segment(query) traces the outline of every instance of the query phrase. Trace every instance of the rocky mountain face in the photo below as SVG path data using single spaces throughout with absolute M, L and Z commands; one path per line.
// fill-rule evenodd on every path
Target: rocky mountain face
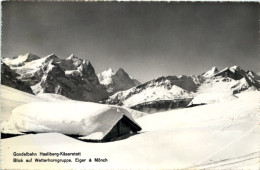
M 132 78 L 121 68 L 117 71 L 115 72 L 110 68 L 97 75 L 101 84 L 102 84 L 106 87 L 107 91 L 110 95 L 115 93 L 119 91 L 122 91 L 127 90 L 133 87 L 142 84 L 137 80 Z
M 10 66 L 12 70 L 16 73 L 15 77 L 20 80 L 20 81 L 30 85 L 32 89 L 34 94 L 43 93 L 53 93 L 60 94 L 67 97 L 71 99 L 86 101 L 92 101 L 97 102 L 108 96 L 105 87 L 100 83 L 93 67 L 89 61 L 80 59 L 72 55 L 65 59 L 60 58 L 53 54 L 47 56 L 42 58 L 36 56 L 31 54 L 25 54 L 27 55 L 15 57 L 11 59 L 7 58 L 3 59 L 3 62 Z
M 29 85 L 16 78 L 19 75 L 12 70 L 4 63 L 1 62 L 1 84 L 17 89 L 22 91 L 26 91 L 25 92 L 33 94 L 32 90 Z
M 204 73 L 200 75 L 196 76 L 174 76 L 160 77 L 137 86 L 125 91 L 121 91 L 116 93 L 108 98 L 104 103 L 112 104 L 121 105 L 143 111 L 153 112 L 157 112 L 161 110 L 165 110 L 172 109 L 178 107 L 183 107 L 202 104 L 205 104 L 218 101 L 223 98 L 231 97 L 237 93 L 247 90 L 260 90 L 260 81 L 259 76 L 255 73 L 251 71 L 245 71 L 236 65 L 232 67 L 223 69 L 224 70 L 220 71 L 215 67 Z

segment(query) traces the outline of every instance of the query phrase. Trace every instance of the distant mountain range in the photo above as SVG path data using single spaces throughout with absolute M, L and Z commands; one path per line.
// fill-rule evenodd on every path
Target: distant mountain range
M 172 76 L 160 77 L 137 86 L 125 91 L 121 91 L 116 93 L 108 98 L 104 103 L 120 105 L 143 111 L 150 112 L 156 112 L 159 110 L 166 110 L 178 107 L 183 107 L 204 104 L 211 103 L 219 100 L 223 98 L 231 97 L 238 93 L 242 91 L 249 90 L 260 90 L 260 77 L 255 73 L 251 71 L 245 71 L 238 66 L 234 66 L 232 67 L 226 68 L 220 71 L 215 67 L 204 73 L 200 75 L 196 76 L 192 75 L 193 76 Z
M 260 76 L 252 71 L 246 71 L 237 66 L 226 68 L 220 71 L 215 67 L 197 76 L 165 76 L 157 78 L 142 84 L 137 80 L 133 78 L 121 68 L 115 72 L 111 68 L 106 70 L 99 74 L 96 74 L 95 70 L 90 61 L 77 58 L 74 54 L 64 59 L 52 54 L 42 58 L 30 53 L 11 58 L 4 58 L 1 62 L 1 84 L 9 86 L 25 92 L 37 94 L 42 93 L 51 93 L 60 94 L 71 99 L 84 101 L 101 102 L 108 104 L 113 104 L 120 105 L 143 111 L 151 112 L 161 110 L 165 110 L 180 107 L 184 107 L 213 102 L 224 96 L 231 96 L 246 90 L 260 90 Z
M 111 68 L 97 75 L 96 76 L 95 70 L 90 61 L 79 59 L 73 54 L 64 59 L 60 58 L 54 54 L 49 55 L 42 58 L 36 55 L 29 53 L 28 54 L 16 56 L 12 58 L 6 58 L 2 59 L 2 84 L 4 84 L 29 93 L 39 94 L 40 93 L 54 93 L 63 95 L 69 98 L 77 100 L 97 102 L 119 91 L 126 90 L 135 86 L 141 84 L 138 80 L 131 78 L 121 67 L 118 71 L 114 72 Z

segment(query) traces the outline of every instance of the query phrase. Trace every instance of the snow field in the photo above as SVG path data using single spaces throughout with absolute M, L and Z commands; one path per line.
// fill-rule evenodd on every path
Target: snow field
M 175 169 L 179 168 L 184 169 L 199 169 L 203 168 L 216 169 L 259 169 L 259 143 L 260 91 L 250 91 L 238 94 L 236 98 L 228 101 L 189 108 L 181 109 L 158 113 L 142 117 L 136 120 L 143 129 L 141 133 L 120 141 L 105 143 L 87 143 L 73 139 L 61 134 L 53 133 L 48 133 L 33 135 L 28 135 L 6 139 L 2 139 L 2 168 L 16 168 L 17 164 L 12 164 L 12 151 L 20 152 L 24 151 L 33 152 L 58 152 L 62 151 L 71 152 L 81 151 L 83 158 L 107 158 L 109 162 L 103 163 L 94 162 L 90 163 L 77 163 L 75 162 L 66 164 L 44 163 L 36 163 L 37 167 L 46 169 L 55 168 L 63 168 L 67 169 L 71 168 L 90 169 L 118 169 L 122 168 L 135 169 Z M 19 167 L 26 169 L 32 168 L 34 164 L 20 163 Z

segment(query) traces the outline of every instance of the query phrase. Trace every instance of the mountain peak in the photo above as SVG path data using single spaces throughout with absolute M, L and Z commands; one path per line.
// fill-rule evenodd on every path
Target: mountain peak
M 51 60 L 59 60 L 59 57 L 57 56 L 53 53 L 49 55 L 48 54 L 45 58 L 44 56 L 45 60 L 45 62 L 49 62 Z
M 215 65 L 214 68 L 213 66 L 211 70 L 218 70 L 218 69 Z
M 112 68 L 109 68 L 102 72 L 103 73 L 98 74 L 98 77 L 101 84 L 105 85 L 105 86 L 110 94 L 113 94 L 119 91 L 126 90 L 127 90 L 135 86 L 140 84 L 140 82 L 134 79 L 127 74 L 124 69 L 120 68 L 115 72 L 114 72 Z
M 103 72 L 98 75 L 102 75 L 105 79 L 105 77 L 110 77 L 115 74 L 115 73 L 112 68 L 110 68 L 103 71 Z
M 125 72 L 123 68 L 120 67 L 118 70 L 119 71 L 124 71 Z
M 236 71 L 241 70 L 241 67 L 236 65 L 233 66 L 228 69 L 234 73 Z
M 31 53 L 32 52 L 28 52 L 25 54 L 26 56 L 35 55 Z
M 10 58 L 5 58 L 4 57 L 3 62 L 6 64 L 10 66 L 16 67 L 23 66 L 25 62 L 28 62 L 39 59 L 41 58 L 39 57 L 38 56 L 31 53 L 25 53 L 27 54 L 17 56 Z
M 23 58 L 23 57 L 28 59 L 29 58 L 41 58 L 36 55 L 32 53 L 29 52 L 23 55 L 20 55 L 16 58 Z
M 114 73 L 113 69 L 111 68 L 107 69 L 103 72 L 106 72 L 112 74 Z
M 91 65 L 92 66 L 89 60 L 83 59 L 83 62 L 81 62 L 85 65 L 86 64 L 87 65 Z
M 56 53 L 52 53 L 46 56 L 47 57 L 54 57 L 52 56 L 58 57 L 54 54 Z
M 127 74 L 128 75 L 125 71 L 125 70 L 121 68 L 120 67 L 116 73 L 117 74 Z
M 73 54 L 70 55 L 70 56 L 65 59 L 70 60 L 74 58 L 78 58 Z
M 219 71 L 215 65 L 214 67 L 213 67 L 209 70 L 201 75 L 205 76 L 203 77 L 210 77 L 219 72 Z

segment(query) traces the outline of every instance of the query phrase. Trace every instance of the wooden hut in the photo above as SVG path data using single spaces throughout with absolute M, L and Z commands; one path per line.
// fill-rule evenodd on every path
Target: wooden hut
M 126 109 L 119 107 L 87 102 L 81 102 L 69 101 L 67 102 L 39 102 L 22 105 L 14 109 L 10 118 L 2 127 L 2 133 L 14 134 L 39 133 L 60 133 L 77 138 L 81 140 L 95 142 L 107 142 L 116 140 L 128 135 L 134 134 L 141 130 L 141 128 Z

